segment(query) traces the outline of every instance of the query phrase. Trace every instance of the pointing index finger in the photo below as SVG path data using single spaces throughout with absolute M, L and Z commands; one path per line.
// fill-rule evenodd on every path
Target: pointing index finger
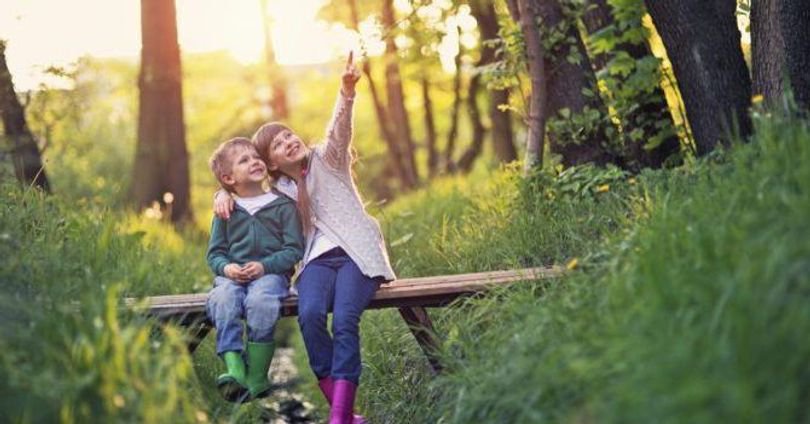
M 353 50 L 351 50 L 348 56 L 348 58 L 346 64 L 346 70 L 347 70 L 352 66 L 353 62 Z

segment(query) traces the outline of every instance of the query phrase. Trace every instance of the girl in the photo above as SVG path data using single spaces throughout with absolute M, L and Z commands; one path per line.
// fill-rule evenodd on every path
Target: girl
M 330 423 L 360 423 L 365 421 L 361 416 L 353 416 L 353 404 L 361 370 L 359 328 L 361 314 L 372 299 L 380 284 L 395 279 L 378 222 L 366 213 L 352 176 L 351 167 L 352 111 L 356 85 L 360 76 L 350 53 L 341 81 L 341 88 L 331 122 L 326 131 L 326 142 L 309 148 L 289 127 L 279 123 L 268 123 L 259 128 L 252 139 L 271 172 L 275 174 L 278 189 L 296 199 L 307 239 L 303 261 L 303 269 L 296 285 L 299 296 L 299 323 L 309 358 L 310 365 L 319 382 L 319 386 L 330 405 Z M 219 192 L 214 203 L 217 215 L 227 218 L 234 202 L 228 194 Z M 333 311 L 332 335 L 326 330 L 327 312 Z

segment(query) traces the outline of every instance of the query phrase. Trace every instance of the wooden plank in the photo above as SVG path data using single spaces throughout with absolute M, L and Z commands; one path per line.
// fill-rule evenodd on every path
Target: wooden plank
M 545 268 L 535 268 L 401 279 L 382 286 L 377 292 L 368 309 L 375 309 L 397 307 L 399 311 L 427 358 L 435 373 L 439 373 L 442 369 L 437 353 L 440 347 L 431 320 L 425 307 L 445 306 L 460 296 L 481 292 L 497 286 L 503 286 L 514 282 L 556 278 L 562 276 L 565 270 L 557 266 Z M 190 329 L 189 349 L 192 353 L 210 330 L 212 326 L 206 315 L 206 308 L 207 293 L 197 293 L 148 297 L 140 300 L 131 298 L 125 299 L 125 304 L 129 307 L 144 309 L 147 313 L 161 321 L 171 321 Z M 290 296 L 282 302 L 281 316 L 297 316 L 298 296 Z
M 561 276 L 564 270 L 560 267 L 550 267 L 548 268 L 535 268 L 507 271 L 500 271 L 402 279 L 382 286 L 377 292 L 368 309 L 375 309 L 396 306 L 412 306 L 424 301 L 426 306 L 438 306 L 449 302 L 461 295 L 485 290 L 494 286 L 520 281 L 554 278 Z M 150 297 L 140 301 L 133 299 L 126 299 L 127 306 L 144 305 L 150 315 L 162 318 L 186 314 L 196 315 L 205 313 L 206 293 L 171 295 Z M 282 316 L 291 316 L 297 314 L 297 296 L 289 296 L 283 303 Z

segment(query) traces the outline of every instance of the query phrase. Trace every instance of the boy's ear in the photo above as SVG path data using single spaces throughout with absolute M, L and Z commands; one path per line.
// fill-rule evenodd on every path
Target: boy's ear
M 235 179 L 229 174 L 223 174 L 221 177 L 223 183 L 224 183 L 229 186 L 231 186 L 235 183 Z

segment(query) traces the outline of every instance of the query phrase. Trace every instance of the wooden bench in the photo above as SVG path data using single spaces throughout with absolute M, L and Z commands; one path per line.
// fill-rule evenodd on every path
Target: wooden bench
M 460 297 L 482 292 L 491 288 L 521 281 L 534 281 L 560 277 L 565 269 L 558 266 L 550 267 L 426 277 L 400 279 L 380 287 L 370 305 L 369 309 L 396 307 L 412 332 L 434 370 L 440 373 L 441 365 L 436 354 L 439 345 L 426 307 L 440 307 L 448 304 Z M 170 321 L 190 329 L 191 338 L 188 348 L 193 352 L 213 326 L 206 316 L 206 293 L 198 293 L 149 297 L 141 300 L 127 299 L 127 305 L 144 307 L 147 314 L 161 321 Z M 297 296 L 291 295 L 282 302 L 282 316 L 297 316 Z

